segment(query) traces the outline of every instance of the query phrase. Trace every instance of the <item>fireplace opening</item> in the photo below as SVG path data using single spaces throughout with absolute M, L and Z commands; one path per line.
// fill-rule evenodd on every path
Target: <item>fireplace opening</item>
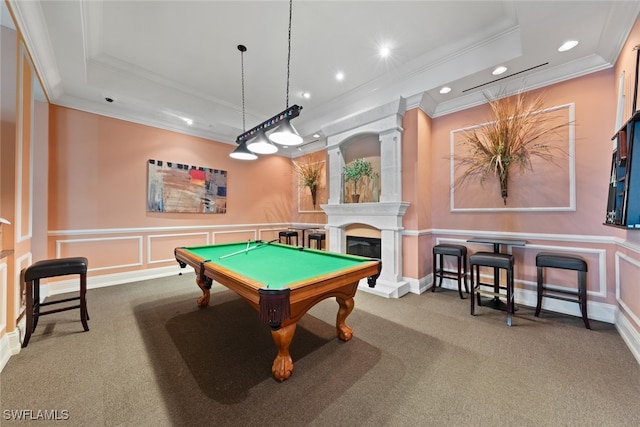
M 357 255 L 362 256 L 380 259 L 381 257 L 381 238 L 374 238 L 355 236 L 346 236 L 347 250 L 347 254 Z

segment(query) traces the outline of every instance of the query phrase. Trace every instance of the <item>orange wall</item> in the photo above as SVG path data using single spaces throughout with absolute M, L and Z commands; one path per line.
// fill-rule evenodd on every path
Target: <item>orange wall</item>
M 433 227 L 440 229 L 486 230 L 511 232 L 581 234 L 607 235 L 612 231 L 603 226 L 608 190 L 608 179 L 610 172 L 611 137 L 614 129 L 615 108 L 613 74 L 611 69 L 550 86 L 544 89 L 545 107 L 552 107 L 575 102 L 576 162 L 576 185 L 577 203 L 575 212 L 457 212 L 453 214 L 449 213 L 450 167 L 450 131 L 489 121 L 489 113 L 486 105 L 433 119 L 433 153 L 431 166 L 433 173 L 433 199 L 439 202 L 433 204 Z M 490 185 L 476 188 L 487 193 L 487 197 L 500 197 L 489 192 Z M 543 188 L 536 188 L 541 193 L 549 190 Z M 537 197 L 534 190 L 532 197 Z
M 234 148 L 230 145 L 57 106 L 51 107 L 50 149 L 50 177 L 49 230 L 57 230 L 231 224 L 276 222 L 291 221 L 292 196 L 290 191 L 291 169 L 289 160 L 278 156 L 267 156 L 253 162 L 244 162 L 229 158 L 228 154 Z M 175 214 L 146 212 L 147 174 L 148 159 L 155 159 L 228 171 L 227 214 Z
M 403 218 L 403 227 L 407 230 L 411 230 L 412 234 L 407 233 L 403 238 L 403 274 L 408 277 L 422 278 L 430 274 L 431 266 L 427 261 L 431 246 L 431 238 L 422 238 L 431 227 L 433 200 L 433 183 L 431 163 L 433 154 L 432 139 L 431 118 L 417 108 L 406 112 L 403 120 L 402 151 L 402 200 L 411 202 Z

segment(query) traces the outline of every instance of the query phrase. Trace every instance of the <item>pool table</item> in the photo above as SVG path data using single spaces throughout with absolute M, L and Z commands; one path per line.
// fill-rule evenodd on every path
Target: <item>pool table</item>
M 289 350 L 298 320 L 317 303 L 329 297 L 335 297 L 339 306 L 337 315 L 336 328 L 338 336 L 343 342 L 352 338 L 352 329 L 344 322 L 354 307 L 354 298 L 360 279 L 368 278 L 368 286 L 374 287 L 381 270 L 381 262 L 376 259 L 305 248 L 258 240 L 254 241 L 193 247 L 180 247 L 175 249 L 175 257 L 181 267 L 192 266 L 196 273 L 196 282 L 203 294 L 197 301 L 198 306 L 208 306 L 210 298 L 210 288 L 214 280 L 235 292 L 259 312 L 260 320 L 270 326 L 273 339 L 277 348 L 277 355 L 272 366 L 273 377 L 281 381 L 287 380 L 293 372 L 293 363 Z

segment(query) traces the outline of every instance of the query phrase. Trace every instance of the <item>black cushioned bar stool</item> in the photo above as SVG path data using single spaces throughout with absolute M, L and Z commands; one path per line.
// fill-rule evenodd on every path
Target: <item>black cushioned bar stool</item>
M 469 257 L 471 273 L 471 286 L 472 290 L 471 305 L 471 315 L 475 315 L 475 302 L 476 296 L 478 305 L 481 306 L 481 295 L 489 296 L 495 299 L 505 296 L 504 294 L 500 293 L 500 289 L 506 289 L 506 298 L 507 325 L 511 327 L 512 321 L 512 316 L 515 310 L 514 303 L 514 270 L 513 272 L 514 260 L 513 255 L 509 254 L 489 252 L 477 252 Z M 498 283 L 481 283 L 480 274 L 480 267 L 490 267 L 494 269 L 505 269 L 507 278 L 506 286 L 502 286 Z M 492 287 L 491 291 L 481 288 L 483 287 Z M 493 277 L 499 277 L 497 274 Z M 477 282 L 475 281 L 477 276 Z
M 575 302 L 579 304 L 584 324 L 587 329 L 591 329 L 587 314 L 587 263 L 581 256 L 559 253 L 541 252 L 536 255 L 537 277 L 537 304 L 535 314 L 537 318 L 540 313 L 543 297 L 547 297 L 571 302 Z M 564 290 L 550 289 L 545 286 L 543 282 L 543 268 L 555 268 L 578 271 L 578 290 Z
M 291 245 L 292 243 L 292 238 L 295 237 L 295 244 L 297 247 L 298 243 L 298 232 L 294 230 L 288 230 L 286 231 L 280 231 L 279 234 L 279 242 L 283 244 L 282 239 L 284 238 L 286 244 Z
M 322 248 L 322 242 L 326 240 L 326 236 L 325 232 L 313 232 L 308 234 L 308 242 L 307 246 L 311 249 L 311 242 L 315 240 L 315 248 L 319 250 L 323 249 Z
M 433 283 L 431 291 L 435 293 L 436 283 L 436 279 L 440 278 L 438 286 L 441 286 L 444 278 L 456 279 L 458 283 L 458 290 L 461 299 L 464 299 L 462 291 L 462 282 L 464 282 L 465 292 L 469 293 L 467 280 L 468 276 L 467 267 L 467 249 L 464 245 L 446 244 L 438 244 L 433 247 Z M 444 256 L 455 256 L 457 259 L 457 271 L 446 270 L 444 266 Z M 439 264 L 437 261 L 439 258 Z
M 89 330 L 87 322 L 89 319 L 86 303 L 86 289 L 87 259 L 83 257 L 73 257 L 38 261 L 30 266 L 23 270 L 24 280 L 26 287 L 26 329 L 22 347 L 27 346 L 31 336 L 37 325 L 39 316 L 41 316 L 74 309 L 80 309 L 80 318 L 85 331 Z M 80 285 L 79 296 L 50 302 L 40 303 L 40 280 L 45 278 L 77 274 L 80 276 Z M 79 300 L 79 304 L 77 305 L 54 309 L 41 313 L 39 308 L 50 305 L 64 303 Z

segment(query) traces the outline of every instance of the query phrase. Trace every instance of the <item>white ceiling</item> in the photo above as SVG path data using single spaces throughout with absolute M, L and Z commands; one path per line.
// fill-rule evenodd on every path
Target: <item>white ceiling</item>
M 432 118 L 484 102 L 483 91 L 540 87 L 612 66 L 640 11 L 640 1 L 343 1 L 294 0 L 292 18 L 289 105 L 298 104 L 304 107 L 299 117 L 292 122 L 307 142 L 317 141 L 312 135 L 340 119 L 404 97 L 410 107 L 419 106 Z M 22 1 L 8 0 L 40 74 L 51 103 L 231 143 L 242 133 L 241 57 L 237 44 L 248 46 L 244 58 L 246 130 L 286 109 L 286 92 L 289 1 L 120 1 L 72 0 Z M 556 50 L 567 39 L 577 39 L 581 43 L 571 51 L 561 53 Z M 500 81 L 490 73 L 498 64 L 510 67 Z M 391 54 L 384 60 L 376 55 L 381 43 L 391 47 Z M 438 94 L 442 85 L 453 87 L 448 95 Z M 335 72 L 344 71 L 345 81 L 336 82 Z M 303 90 L 311 93 L 311 99 L 301 98 Z M 182 118 L 194 120 L 189 127 Z

